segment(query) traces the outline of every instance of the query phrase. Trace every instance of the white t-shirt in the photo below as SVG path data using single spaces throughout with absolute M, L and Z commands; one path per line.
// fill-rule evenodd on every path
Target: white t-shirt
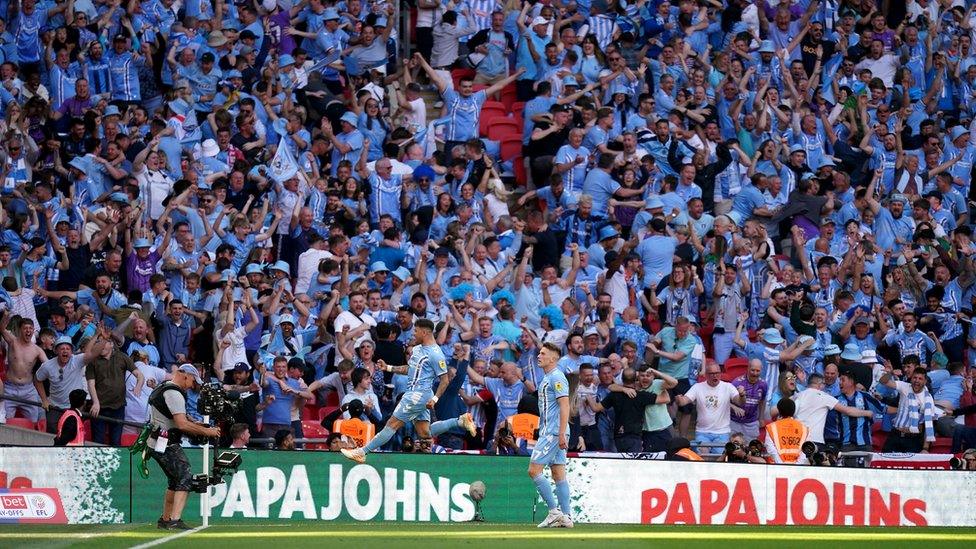
M 145 201 L 148 213 L 151 219 L 158 219 L 162 214 L 165 208 L 162 203 L 165 198 L 170 194 L 174 183 L 163 171 L 150 171 L 147 167 L 143 166 L 142 170 L 136 173 L 137 179 L 139 183 L 140 197 Z
M 334 328 L 337 333 L 342 331 L 343 327 L 347 325 L 350 327 L 350 330 L 357 328 L 364 323 L 371 327 L 375 327 L 377 323 L 365 310 L 362 314 L 358 316 L 347 310 L 338 315 L 334 323 Z
M 304 252 L 299 256 L 298 263 L 297 279 L 295 287 L 295 294 L 302 294 L 307 292 L 311 283 L 311 279 L 317 275 L 320 262 L 324 259 L 328 259 L 334 257 L 329 251 L 310 248 Z
M 698 415 L 696 427 L 696 432 L 702 432 L 716 434 L 731 433 L 730 422 L 731 401 L 739 396 L 737 389 L 731 384 L 721 380 L 715 388 L 705 383 L 697 383 L 684 395 L 696 404 Z
M 148 415 L 148 399 L 154 387 L 164 382 L 167 374 L 163 369 L 139 361 L 135 363 L 136 368 L 142 373 L 145 382 L 138 397 L 132 393 L 137 383 L 136 376 L 129 372 L 125 373 L 126 393 L 125 421 L 141 423 L 146 422 Z
M 223 353 L 220 367 L 223 372 L 233 369 L 236 364 L 240 362 L 248 363 L 244 341 L 247 335 L 245 326 L 238 326 L 222 338 L 229 342 L 230 346 Z M 246 318 L 250 319 L 249 314 Z
M 823 434 L 827 413 L 837 405 L 838 400 L 832 396 L 822 391 L 814 389 L 806 389 L 793 397 L 796 404 L 795 418 L 805 424 L 809 430 L 808 440 L 819 443 L 824 443 Z

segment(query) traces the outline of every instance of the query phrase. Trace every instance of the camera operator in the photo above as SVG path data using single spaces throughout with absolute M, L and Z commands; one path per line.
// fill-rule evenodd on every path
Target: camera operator
M 172 380 L 158 386 L 149 397 L 149 417 L 154 429 L 147 443 L 152 457 L 160 466 L 168 480 L 168 488 L 165 494 L 163 512 L 157 523 L 159 529 L 187 530 L 191 528 L 181 519 L 191 486 L 191 474 L 189 461 L 180 444 L 184 435 L 194 435 L 206 437 L 220 437 L 220 428 L 206 426 L 190 421 L 187 416 L 187 400 L 186 391 L 203 384 L 198 369 L 190 364 L 183 364 L 174 370 Z
M 749 463 L 766 464 L 767 462 L 762 445 L 756 439 L 747 444 L 743 433 L 735 432 L 730 437 L 720 461 L 734 463 Z

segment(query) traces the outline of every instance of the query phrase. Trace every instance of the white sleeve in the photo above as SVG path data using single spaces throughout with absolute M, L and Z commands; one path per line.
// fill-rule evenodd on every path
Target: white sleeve
M 774 443 L 767 431 L 767 435 L 764 443 L 767 454 L 771 459 L 772 457 L 773 462 L 778 464 L 783 462 Z

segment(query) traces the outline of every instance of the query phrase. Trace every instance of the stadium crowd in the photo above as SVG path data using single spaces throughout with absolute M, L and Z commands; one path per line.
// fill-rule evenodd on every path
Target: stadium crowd
M 721 453 L 731 436 L 744 447 L 781 411 L 803 423 L 813 443 L 851 450 L 931 451 L 939 439 L 959 451 L 976 445 L 976 429 L 963 424 L 976 402 L 971 379 L 976 347 L 971 178 L 976 158 L 976 4 L 971 0 L 637 0 L 520 1 L 218 0 L 22 0 L 4 3 L 0 40 L 1 299 L 5 395 L 44 403 L 44 409 L 5 400 L 0 419 L 41 421 L 54 433 L 73 389 L 87 390 L 91 415 L 143 422 L 149 391 L 183 363 L 194 363 L 242 397 L 236 426 L 225 431 L 236 446 L 262 436 L 288 448 L 312 426 L 357 418 L 379 427 L 390 415 L 407 381 L 378 365 L 403 365 L 416 319 L 431 319 L 451 369 L 451 385 L 433 415 L 473 414 L 479 433 L 452 432 L 437 437 L 438 448 L 526 454 L 525 430 L 508 419 L 534 412 L 538 348 L 547 341 L 565 350 L 558 367 L 574 378 L 571 449 L 627 453 L 663 451 L 674 435 L 704 443 L 699 452 Z M 93 440 L 121 444 L 123 428 L 94 418 Z M 391 448 L 411 448 L 409 426 Z M 333 434 L 332 449 L 350 442 Z

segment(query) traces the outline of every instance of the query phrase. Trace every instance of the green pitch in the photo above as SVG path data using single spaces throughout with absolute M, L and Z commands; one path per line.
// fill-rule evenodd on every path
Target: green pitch
M 345 544 L 356 549 L 378 547 L 408 547 L 415 548 L 492 546 L 506 549 L 552 547 L 563 549 L 606 546 L 609 542 L 615 548 L 645 548 L 678 544 L 683 547 L 721 547 L 730 542 L 755 547 L 780 548 L 820 542 L 832 547 L 864 547 L 872 543 L 884 543 L 886 547 L 959 547 L 976 545 L 976 534 L 970 529 L 933 528 L 846 528 L 678 526 L 580 525 L 573 529 L 538 529 L 531 525 L 471 524 L 427 524 L 290 522 L 218 524 L 174 539 L 174 532 L 162 531 L 146 524 L 66 526 L 0 525 L 0 547 L 36 548 L 75 547 L 119 548 L 161 543 L 165 547 L 218 547 L 233 543 L 233 549 L 298 547 L 313 544 Z

